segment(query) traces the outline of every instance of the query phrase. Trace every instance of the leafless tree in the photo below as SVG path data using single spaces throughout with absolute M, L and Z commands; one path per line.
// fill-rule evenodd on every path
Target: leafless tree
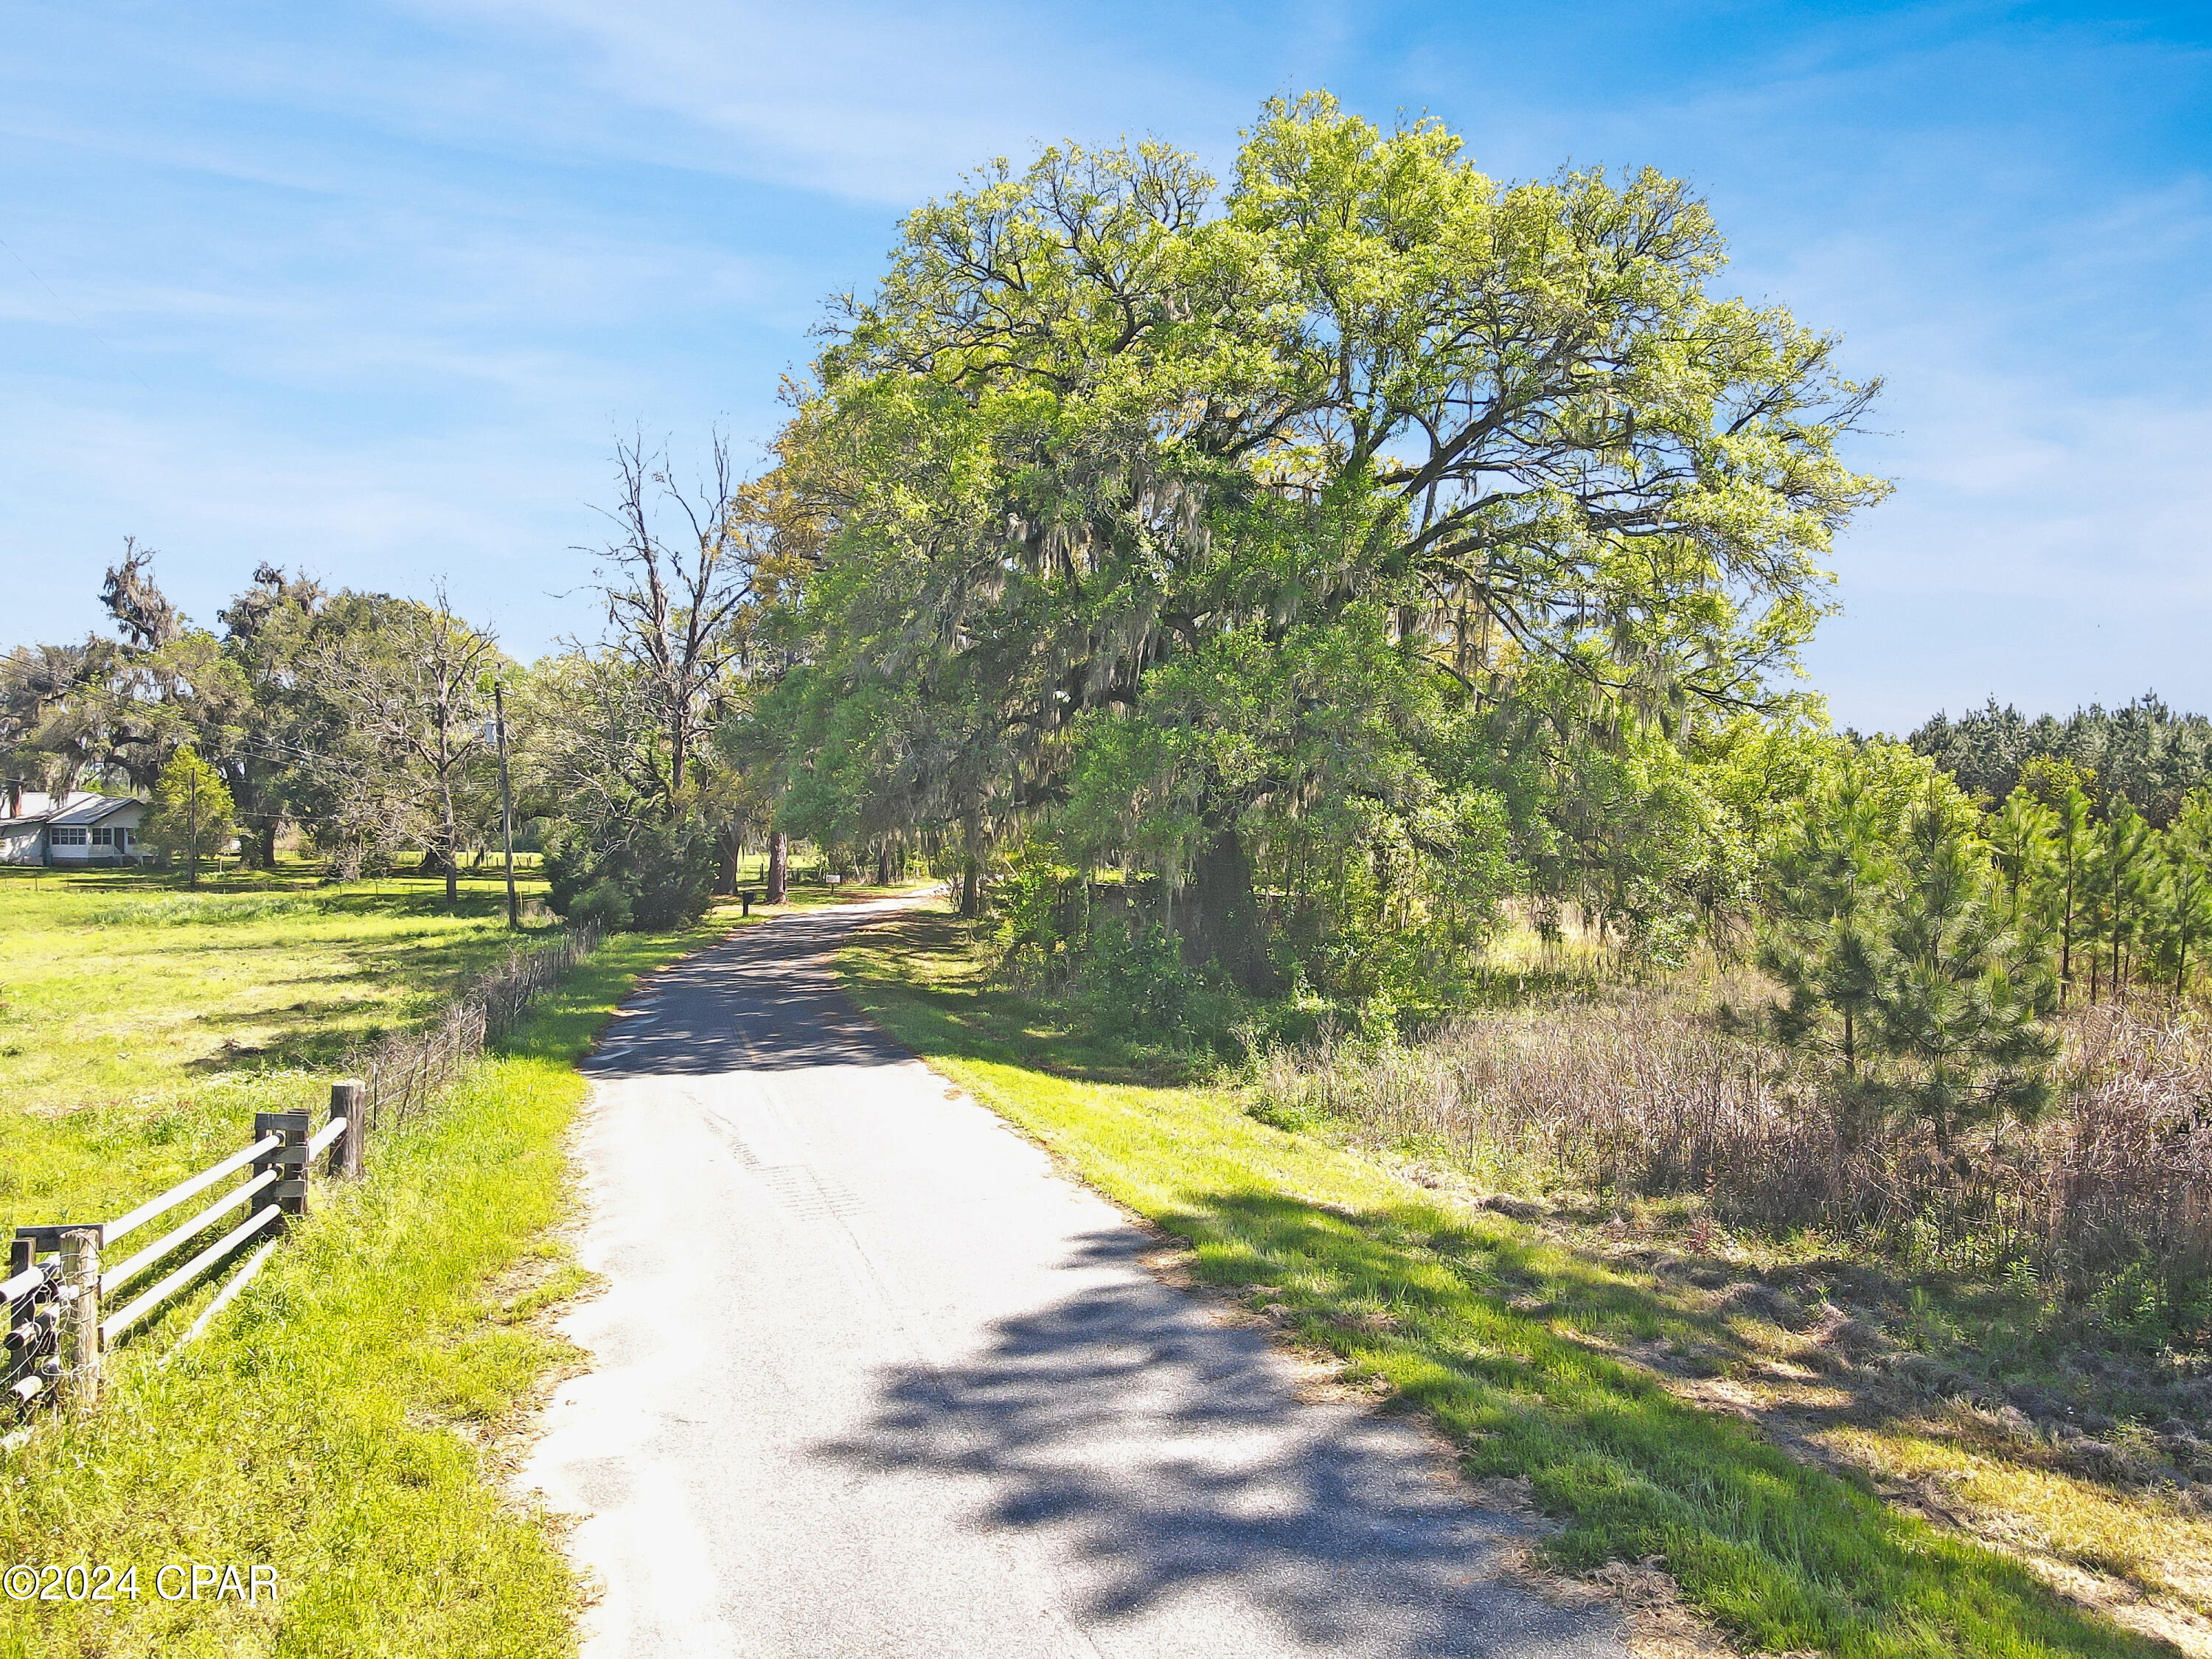
M 394 828 L 443 867 L 447 904 L 456 902 L 458 862 L 480 816 L 475 797 L 489 787 L 484 726 L 490 709 L 485 683 L 501 659 L 494 638 L 453 613 L 442 584 L 429 604 L 396 605 L 381 629 L 343 636 L 318 655 L 313 665 L 328 696 L 347 714 L 360 763 L 354 769 L 379 775 L 352 780 L 356 788 L 392 799 L 398 808 Z
M 656 723 L 666 744 L 664 776 L 656 757 L 651 793 L 663 798 L 672 817 L 681 812 L 693 758 L 714 717 L 715 693 L 744 647 L 742 630 L 732 628 L 752 594 L 755 561 L 726 436 L 714 434 L 707 474 L 689 490 L 674 482 L 665 451 L 647 451 L 641 435 L 617 442 L 620 501 L 607 515 L 620 533 L 600 550 L 605 562 L 595 574 L 614 649 L 635 665 L 655 706 Z

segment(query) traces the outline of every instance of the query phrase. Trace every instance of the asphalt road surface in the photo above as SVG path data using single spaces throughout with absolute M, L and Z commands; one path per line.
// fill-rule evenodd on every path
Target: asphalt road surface
M 882 905 L 854 905 L 757 925 L 665 973 L 623 1013 L 589 1067 L 595 1082 L 580 1146 L 591 1209 L 580 1258 L 612 1282 L 563 1324 L 597 1365 L 561 1388 L 525 1479 L 581 1519 L 569 1546 L 604 1591 L 586 1620 L 592 1659 L 747 1656 L 1165 1659 L 1170 1656 L 1610 1656 L 1624 1654 L 1608 1617 L 1540 1600 L 1504 1568 L 1522 1523 L 1474 1505 L 1412 1426 L 1296 1395 L 1291 1366 L 1252 1328 L 1222 1323 L 1140 1265 L 1154 1242 L 991 1114 L 896 1047 L 836 994 L 824 954 Z

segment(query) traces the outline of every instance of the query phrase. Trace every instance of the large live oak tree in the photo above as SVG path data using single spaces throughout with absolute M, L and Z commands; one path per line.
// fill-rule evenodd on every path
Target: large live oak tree
M 1585 706 L 1667 728 L 1767 702 L 1825 605 L 1832 536 L 1885 488 L 1838 458 L 1875 391 L 1841 374 L 1835 343 L 1774 308 L 1712 294 L 1724 251 L 1706 209 L 1679 183 L 1650 172 L 1503 184 L 1478 171 L 1433 121 L 1385 133 L 1317 94 L 1266 107 L 1222 196 L 1193 159 L 1164 147 L 1048 150 L 1020 173 L 1004 163 L 910 217 L 878 290 L 842 304 L 786 463 L 823 509 L 823 569 L 803 601 L 815 653 L 807 742 L 833 749 L 846 698 L 875 695 L 884 717 L 866 726 L 881 793 L 951 823 L 1063 799 L 1086 753 L 1130 714 L 1190 734 L 1185 743 L 1121 748 L 1128 836 L 1172 828 L 1162 863 L 1199 889 L 1198 931 L 1247 978 L 1262 972 L 1249 939 L 1254 813 L 1310 811 L 1320 796 L 1361 796 L 1415 827 L 1443 785 L 1390 752 L 1424 750 L 1443 720 L 1541 666 L 1585 687 Z M 1218 686 L 1212 702 L 1148 696 L 1155 675 L 1188 659 Z M 1416 660 L 1448 699 L 1419 720 L 1392 720 L 1409 702 L 1391 659 Z M 1251 640 L 1314 665 L 1257 690 Z M 1373 705 L 1378 717 L 1352 739 L 1331 711 Z M 952 786 L 917 790 L 914 759 L 951 747 L 930 774 Z

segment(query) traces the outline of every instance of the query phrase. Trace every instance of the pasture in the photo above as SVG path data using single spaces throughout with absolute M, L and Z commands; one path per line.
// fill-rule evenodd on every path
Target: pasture
M 118 1212 L 243 1140 L 254 1111 L 318 1105 L 351 1050 L 383 1030 L 410 1023 L 510 947 L 501 883 L 481 876 L 464 884 L 459 904 L 447 910 L 440 882 L 404 877 L 321 887 L 304 865 L 267 875 L 220 877 L 189 891 L 171 877 L 127 872 L 10 872 L 0 877 L 0 1220 L 7 1224 L 97 1218 Z M 531 881 L 526 903 L 542 896 L 543 884 Z

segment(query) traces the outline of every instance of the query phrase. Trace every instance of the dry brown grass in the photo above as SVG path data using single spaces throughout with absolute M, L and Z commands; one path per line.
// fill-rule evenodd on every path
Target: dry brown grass
M 1715 1217 L 1737 1225 L 1812 1226 L 1915 1259 L 1987 1269 L 2022 1262 L 2045 1281 L 2081 1291 L 2130 1273 L 2148 1273 L 2175 1317 L 2212 1266 L 2212 1060 L 2203 1021 L 2173 1008 L 2087 1010 L 2068 1017 L 2061 1104 L 2038 1124 L 1996 1123 L 1969 1139 L 1960 1163 L 1942 1164 L 1923 1133 L 1906 1124 L 1869 1133 L 1848 1120 L 1819 1079 L 1741 1014 L 1765 998 L 1756 981 L 1685 980 L 1654 987 L 1622 987 L 1582 999 L 1462 1017 L 1413 1042 L 1323 1040 L 1261 1054 L 1255 1066 L 1264 1114 L 1346 1121 L 1371 1139 L 1439 1152 L 1479 1182 L 1508 1192 L 1573 1189 L 1608 1196 L 1702 1195 Z
M 1383 1154 L 1425 1184 L 1537 1224 L 1567 1249 L 1652 1274 L 1653 1295 L 1707 1323 L 1699 1341 L 1590 1342 L 1661 1376 L 1679 1398 L 1751 1421 L 1794 1455 L 1863 1480 L 1898 1507 L 2014 1555 L 2069 1598 L 2198 1659 L 2212 1659 L 2212 1349 L 2202 1328 L 2212 1250 L 2212 1037 L 2200 1017 L 2165 1006 L 2077 1010 L 2066 1016 L 2059 1103 L 2038 1124 L 1984 1129 L 1962 1170 L 1942 1167 L 1907 1128 L 1855 1140 L 1813 1076 L 1741 1017 L 1765 993 L 1757 982 L 1687 979 L 1459 1018 L 1413 1042 L 1326 1040 L 1256 1060 L 1256 1113 L 1288 1127 L 1310 1124 Z

